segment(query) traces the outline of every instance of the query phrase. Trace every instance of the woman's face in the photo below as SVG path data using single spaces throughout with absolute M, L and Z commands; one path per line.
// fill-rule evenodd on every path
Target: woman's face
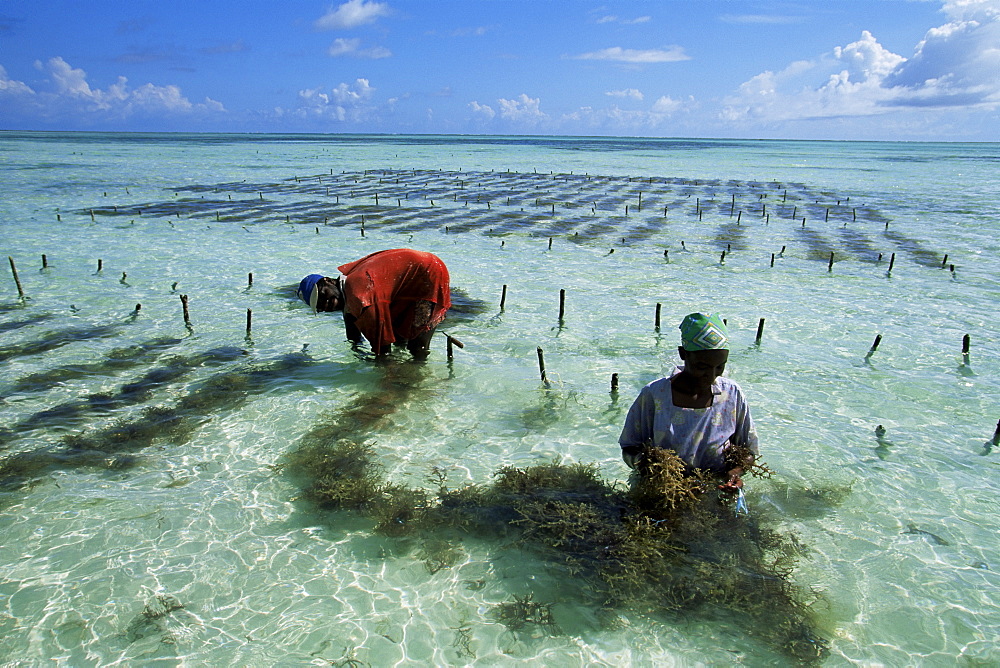
M 316 283 L 315 289 L 318 290 L 318 294 L 316 308 L 317 312 L 329 312 L 343 309 L 343 300 L 341 290 L 338 282 L 334 279 L 328 277 L 324 277 Z
M 708 388 L 724 371 L 729 355 L 729 350 L 709 350 L 689 351 L 679 348 L 681 358 L 684 362 L 684 371 L 696 381 L 700 387 Z

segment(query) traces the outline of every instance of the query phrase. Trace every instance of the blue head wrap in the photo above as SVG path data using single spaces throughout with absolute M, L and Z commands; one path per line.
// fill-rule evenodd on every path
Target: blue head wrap
M 316 284 L 324 277 L 319 274 L 312 274 L 307 276 L 301 281 L 296 295 L 313 308 L 315 313 L 318 301 L 319 290 L 315 289 Z

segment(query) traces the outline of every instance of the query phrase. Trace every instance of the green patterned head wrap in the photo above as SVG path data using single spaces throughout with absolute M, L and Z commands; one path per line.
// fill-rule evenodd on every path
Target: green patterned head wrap
M 728 349 L 728 330 L 719 314 L 692 313 L 686 316 L 680 325 L 682 346 L 684 350 L 691 351 L 721 349 Z

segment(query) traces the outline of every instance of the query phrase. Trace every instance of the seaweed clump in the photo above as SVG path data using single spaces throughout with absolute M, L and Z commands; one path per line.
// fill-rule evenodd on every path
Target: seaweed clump
M 488 484 L 470 484 L 449 490 L 443 473 L 436 470 L 437 494 L 387 482 L 372 447 L 346 438 L 326 439 L 316 430 L 286 459 L 288 470 L 304 481 L 303 497 L 324 509 L 355 510 L 375 522 L 375 531 L 390 536 L 418 536 L 447 555 L 449 543 L 467 535 L 533 554 L 557 578 L 579 582 L 572 594 L 604 611 L 623 610 L 643 614 L 688 616 L 728 611 L 746 631 L 800 663 L 815 663 L 828 652 L 811 607 L 818 595 L 798 590 L 790 578 L 803 549 L 794 537 L 766 527 L 754 517 L 737 517 L 731 497 L 717 492 L 718 481 L 706 473 L 691 473 L 674 453 L 652 448 L 646 454 L 643 474 L 629 486 L 603 481 L 595 465 L 549 463 L 522 468 L 503 466 Z M 557 629 L 550 604 L 534 600 L 532 592 L 495 606 L 492 617 L 515 631 L 528 625 Z M 751 464 L 746 475 L 769 475 L 765 465 Z M 427 564 L 431 571 L 449 566 L 446 558 Z

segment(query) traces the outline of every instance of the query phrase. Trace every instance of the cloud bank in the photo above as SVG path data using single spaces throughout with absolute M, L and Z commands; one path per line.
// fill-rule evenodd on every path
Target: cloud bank
M 968 111 L 990 111 L 1000 107 L 1000 4 L 996 0 L 947 2 L 942 9 L 949 21 L 928 31 L 909 57 L 894 53 L 882 46 L 871 32 L 863 30 L 859 39 L 845 46 L 838 46 L 814 59 L 794 62 L 779 71 L 765 71 L 744 82 L 734 94 L 726 97 L 718 118 L 728 122 L 767 122 L 881 116 L 891 112 L 960 109 Z
M 206 97 L 202 103 L 192 103 L 176 85 L 160 86 L 149 83 L 131 89 L 125 77 L 119 76 L 115 82 L 103 89 L 91 87 L 84 69 L 73 67 L 58 55 L 44 62 L 36 61 L 35 68 L 47 76 L 45 89 L 36 90 L 23 82 L 10 79 L 4 67 L 0 64 L 0 103 L 6 110 L 4 116 L 28 118 L 43 124 L 63 124 L 70 120 L 75 125 L 81 123 L 95 127 L 119 125 L 138 118 L 190 119 L 222 114 L 226 111 L 222 103 Z

